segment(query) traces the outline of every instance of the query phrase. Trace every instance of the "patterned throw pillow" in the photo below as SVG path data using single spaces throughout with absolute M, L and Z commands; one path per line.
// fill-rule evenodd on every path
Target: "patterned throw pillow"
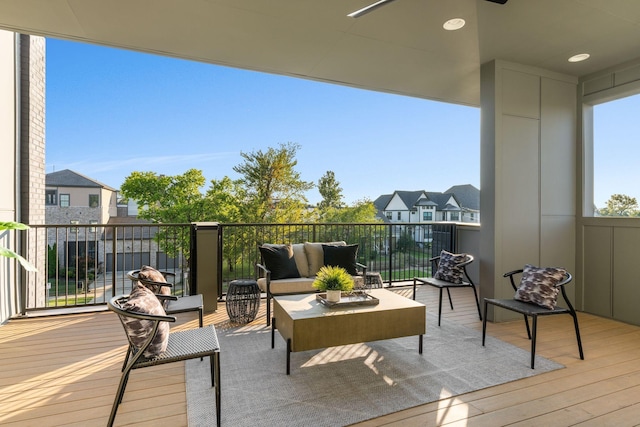
M 556 305 L 559 290 L 556 286 L 565 278 L 566 270 L 562 268 L 540 268 L 527 264 L 524 268 L 520 284 L 514 297 L 516 300 L 533 303 L 548 309 L 553 310 Z
M 144 286 L 137 283 L 131 293 L 127 302 L 122 307 L 124 310 L 147 314 L 160 315 L 166 315 L 164 310 L 158 299 L 153 292 Z M 122 317 L 125 328 L 134 346 L 140 347 L 149 336 L 152 331 L 154 322 L 152 321 L 127 317 Z M 147 358 L 153 358 L 163 353 L 166 349 L 168 341 L 170 327 L 168 322 L 161 322 L 156 335 L 152 342 L 143 355 Z
M 271 271 L 271 279 L 273 280 L 289 278 L 299 278 L 300 276 L 294 257 L 292 245 L 273 245 L 263 245 L 259 247 L 266 268 Z
M 463 281 L 463 277 L 464 273 L 463 268 L 459 267 L 460 263 L 464 262 L 467 258 L 466 254 L 454 254 L 443 250 L 441 252 L 437 270 L 433 277 L 436 279 L 442 280 L 456 284 L 461 284 Z
M 159 271 L 152 267 L 144 265 L 139 271 L 138 276 L 141 279 L 145 279 L 154 282 L 162 283 L 166 283 L 166 280 L 163 274 Z M 145 286 L 151 290 L 154 294 L 171 295 L 171 288 L 168 286 L 163 286 L 145 283 L 141 283 Z

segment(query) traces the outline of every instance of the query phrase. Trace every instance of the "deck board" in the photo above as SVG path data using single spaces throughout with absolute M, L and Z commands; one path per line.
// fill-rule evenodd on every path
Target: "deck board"
M 638 425 L 640 416 L 640 327 L 579 312 L 579 319 L 586 361 L 579 360 L 573 325 L 569 316 L 553 316 L 539 319 L 537 354 L 561 362 L 566 368 L 454 397 L 444 396 L 441 400 L 360 423 L 360 427 L 389 426 L 496 426 L 508 424 L 519 426 L 555 425 L 562 426 Z M 116 317 L 110 312 L 91 313 L 12 320 L 0 328 L 0 424 L 4 426 L 103 426 L 107 420 L 119 378 L 126 340 Z M 116 426 L 185 426 L 187 422 L 183 362 L 133 371 L 116 420 Z M 451 311 L 445 298 L 442 317 L 478 330 L 480 340 L 481 325 L 471 293 L 466 289 L 451 289 L 455 310 Z M 522 320 L 496 324 L 490 323 L 487 329 L 489 335 L 528 350 L 530 346 Z M 417 288 L 429 311 L 437 314 L 438 291 L 426 285 Z M 205 323 L 222 328 L 230 327 L 224 305 L 220 304 L 217 312 L 205 314 Z M 172 328 L 197 327 L 195 313 L 177 315 L 178 321 Z M 265 323 L 264 299 L 255 323 Z M 411 298 L 411 288 L 399 291 Z

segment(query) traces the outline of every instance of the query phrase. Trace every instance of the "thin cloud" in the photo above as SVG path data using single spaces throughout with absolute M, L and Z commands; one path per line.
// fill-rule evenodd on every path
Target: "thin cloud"
M 177 166 L 184 164 L 191 168 L 196 164 L 221 160 L 239 156 L 238 152 L 218 152 L 214 153 L 204 153 L 194 154 L 145 156 L 105 161 L 98 161 L 91 159 L 70 163 L 59 169 L 86 170 L 90 170 L 94 173 L 99 173 L 115 171 L 120 171 L 124 169 L 138 170 L 143 169 L 148 170 L 158 166 L 167 165 Z

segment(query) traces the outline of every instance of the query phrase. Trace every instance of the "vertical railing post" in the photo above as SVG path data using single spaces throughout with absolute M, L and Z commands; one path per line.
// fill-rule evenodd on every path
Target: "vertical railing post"
M 393 230 L 393 225 L 389 224 L 388 239 L 388 254 L 389 282 L 389 286 L 392 287 L 393 285 L 393 252 L 392 248 L 393 236 L 392 238 Z
M 116 296 L 116 283 L 117 269 L 116 271 L 117 265 L 117 236 L 118 228 L 114 226 L 112 232 L 112 279 L 112 297 Z

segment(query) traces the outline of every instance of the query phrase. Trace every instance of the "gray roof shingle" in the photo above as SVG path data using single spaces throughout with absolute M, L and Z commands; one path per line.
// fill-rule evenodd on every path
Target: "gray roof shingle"
M 47 174 L 45 180 L 46 186 L 55 187 L 75 187 L 102 188 L 113 191 L 118 191 L 111 187 L 100 182 L 68 169 L 67 169 Z

